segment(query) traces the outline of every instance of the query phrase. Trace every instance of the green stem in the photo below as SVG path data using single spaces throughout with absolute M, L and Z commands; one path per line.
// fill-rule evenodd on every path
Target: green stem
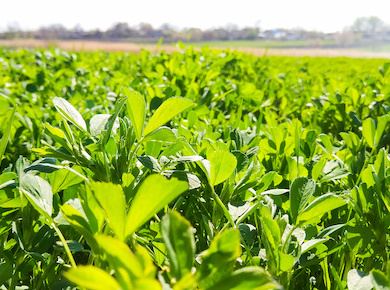
M 53 223 L 51 225 L 54 229 L 58 235 L 65 249 L 67 255 L 70 261 L 71 265 L 73 268 L 77 268 L 77 266 L 74 259 L 72 254 L 66 241 L 62 233 L 57 226 Z
M 130 168 L 130 164 L 132 159 L 136 153 L 138 151 L 142 141 L 143 141 L 143 138 L 141 138 L 141 139 L 138 143 L 135 148 L 130 154 L 128 160 L 129 170 Z M 133 168 L 132 165 L 131 168 Z
M 377 148 L 373 149 L 372 150 L 370 153 L 368 158 L 366 158 L 361 171 L 360 172 L 358 178 L 356 182 L 356 186 L 357 185 L 359 184 L 362 177 L 362 174 L 365 168 L 366 168 L 375 152 L 375 156 L 376 154 L 376 149 Z
M 45 271 L 44 270 L 41 277 L 40 277 L 36 286 L 36 289 L 42 289 L 43 284 L 46 279 L 48 276 L 48 275 L 52 273 L 53 269 L 56 265 L 56 256 L 53 251 L 53 253 L 51 256 L 50 254 L 49 263 Z
M 287 235 L 286 239 L 283 244 L 282 249 L 285 253 L 286 247 L 291 236 L 293 232 L 296 228 L 295 224 L 291 229 L 288 235 Z
M 110 169 L 108 164 L 109 162 L 109 160 L 107 152 L 104 149 L 103 151 L 104 159 L 104 163 L 106 174 L 108 178 L 109 181 L 112 182 L 111 174 Z
M 225 206 L 219 197 L 216 193 L 213 186 L 211 186 L 212 191 L 212 195 L 215 200 L 217 204 L 221 209 L 223 213 L 232 226 L 232 227 L 236 227 L 232 218 L 230 214 Z

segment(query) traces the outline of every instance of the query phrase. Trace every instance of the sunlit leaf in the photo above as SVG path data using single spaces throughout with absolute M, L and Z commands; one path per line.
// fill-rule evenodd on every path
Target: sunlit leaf
M 106 127 L 109 119 L 111 115 L 107 114 L 96 114 L 98 115 L 94 115 L 90 120 L 90 132 L 92 136 L 96 136 L 100 134 L 103 131 L 107 129 Z M 116 119 L 113 126 L 113 131 L 114 131 L 119 128 L 119 121 L 120 120 Z
M 370 119 L 372 118 L 368 118 L 363 121 L 363 135 L 367 143 L 371 148 L 375 148 L 376 144 L 375 139 L 375 125 L 374 120 Z
M 230 153 L 225 151 L 215 151 L 211 156 L 209 161 L 211 165 L 210 171 L 210 181 L 212 186 L 218 185 L 220 183 L 226 180 L 233 173 L 235 168 L 236 168 L 237 162 L 236 158 Z
M 60 97 L 56 97 L 53 99 L 53 103 L 55 107 L 58 111 L 64 118 L 72 123 L 80 129 L 86 132 L 87 131 L 87 127 L 85 121 L 79 112 L 66 100 Z
M 327 213 L 346 204 L 346 200 L 331 193 L 327 193 L 317 198 L 311 203 L 302 211 L 299 214 L 297 218 L 297 224 L 304 225 L 310 223 L 310 221 L 314 219 L 319 218 L 326 213 Z
M 209 288 L 206 289 L 211 290 L 223 290 L 227 289 L 232 290 L 249 290 L 258 289 L 262 290 L 271 289 L 278 289 L 279 285 L 273 281 L 271 277 L 265 272 L 265 270 L 259 267 L 248 266 L 248 267 L 243 268 L 236 271 L 226 278 L 223 279 Z
M 347 278 L 348 289 L 351 290 L 368 290 L 372 289 L 373 285 L 371 281 L 371 277 L 369 275 L 365 275 L 364 273 L 360 271 L 355 269 L 351 269 L 348 273 Z
M 145 114 L 146 106 L 144 98 L 138 93 L 131 88 L 126 88 L 122 88 L 122 93 L 127 96 L 127 109 L 128 115 L 133 125 L 134 130 L 138 141 L 140 140 L 142 135 L 145 121 Z
M 90 186 L 96 198 L 106 215 L 107 222 L 118 238 L 122 240 L 126 237 L 124 235 L 125 233 L 126 211 L 126 202 L 124 193 L 121 186 L 110 183 L 98 182 L 93 182 Z
M 143 182 L 139 188 L 131 204 L 127 218 L 126 227 L 126 236 L 130 235 L 142 225 L 161 210 L 166 205 L 182 193 L 188 189 L 188 184 L 175 178 L 168 180 L 166 180 L 163 176 L 155 174 L 147 177 Z
M 89 266 L 80 266 L 76 268 L 67 271 L 63 274 L 67 279 L 76 284 L 80 286 L 84 287 L 88 289 L 99 290 L 117 290 L 122 289 L 116 280 L 106 272 L 94 266 L 87 265 Z
M 16 110 L 16 106 L 15 106 L 11 114 L 10 118 L 7 123 L 7 126 L 3 133 L 3 135 L 0 141 L 0 165 L 3 158 L 10 135 L 14 117 Z
M 174 117 L 193 105 L 192 101 L 184 98 L 178 97 L 173 97 L 168 99 L 160 105 L 151 118 L 145 128 L 144 133 L 145 136 L 152 132 L 169 121 Z
M 303 209 L 307 204 L 311 196 L 314 194 L 316 186 L 314 180 L 303 177 L 297 177 L 291 185 L 290 192 L 290 203 L 291 217 L 294 224 L 298 215 Z
M 52 189 L 49 183 L 40 177 L 35 175 L 30 174 L 26 174 L 20 182 L 20 189 L 26 196 L 37 211 L 44 216 L 47 220 L 51 220 L 51 216 L 53 211 L 53 196 Z
M 161 225 L 161 231 L 165 244 L 170 263 L 172 273 L 178 280 L 191 271 L 194 262 L 195 254 L 195 241 L 193 231 L 193 229 L 188 221 L 182 217 L 178 212 L 169 212 L 163 219 Z
M 390 282 L 388 278 L 381 272 L 377 270 L 373 270 L 371 273 L 371 281 L 376 290 L 390 290 Z M 368 282 L 367 284 L 369 284 Z

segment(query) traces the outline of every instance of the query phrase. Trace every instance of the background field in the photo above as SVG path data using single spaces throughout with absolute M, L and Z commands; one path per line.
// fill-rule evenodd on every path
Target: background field
M 208 46 L 212 48 L 224 49 L 228 48 L 252 54 L 257 56 L 261 56 L 265 54 L 272 55 L 297 56 L 317 56 L 340 57 L 367 58 L 390 58 L 390 47 L 385 45 L 379 46 L 365 46 L 357 48 L 311 48 L 306 41 L 285 42 L 281 41 L 216 41 L 214 42 L 198 42 L 186 44 L 195 46 L 198 49 L 204 46 Z M 92 51 L 100 50 L 107 51 L 118 51 L 139 53 L 143 49 L 157 51 L 156 44 L 144 43 L 110 42 L 96 41 L 62 41 L 28 40 L 22 39 L 20 40 L 0 40 L 0 46 L 8 47 L 41 48 L 48 48 L 53 45 L 62 49 L 81 51 L 79 50 Z M 162 44 L 159 49 L 169 52 L 177 50 L 176 44 Z

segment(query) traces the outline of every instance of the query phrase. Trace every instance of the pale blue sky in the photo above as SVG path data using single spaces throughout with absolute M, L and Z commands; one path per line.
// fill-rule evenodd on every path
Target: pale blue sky
M 289 28 L 301 27 L 307 29 L 328 32 L 340 31 L 345 27 L 353 23 L 356 18 L 362 16 L 377 16 L 390 25 L 390 0 L 299 0 L 242 0 L 238 1 L 204 0 L 189 1 L 171 0 L 143 0 L 134 1 L 112 0 L 108 1 L 74 0 L 59 1 L 51 0 L 0 0 L 0 31 L 4 30 L 10 25 L 17 23 L 23 29 L 34 29 L 44 25 L 60 23 L 69 28 L 79 24 L 86 29 L 98 28 L 105 30 L 117 22 L 126 22 L 133 26 L 142 22 L 151 23 L 155 28 L 164 23 L 169 23 L 179 28 L 188 27 L 198 27 L 202 29 L 225 26 L 229 23 L 234 23 L 242 27 L 260 24 L 260 28 L 267 29 L 280 27 Z

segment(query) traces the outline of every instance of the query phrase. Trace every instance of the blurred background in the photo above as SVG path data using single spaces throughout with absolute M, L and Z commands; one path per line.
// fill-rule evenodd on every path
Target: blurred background
M 70 0 L 66 1 L 30 0 L 4 1 L 0 5 L 0 45 L 4 46 L 45 47 L 54 45 L 67 49 L 138 51 L 143 48 L 153 49 L 158 43 L 165 49 L 176 49 L 177 43 L 190 44 L 196 47 L 205 46 L 236 49 L 260 55 L 265 53 L 295 55 L 309 54 L 316 55 L 375 56 L 390 57 L 390 0 L 356 1 L 338 1 L 334 0 L 322 1 L 297 0 L 261 1 L 250 0 L 234 1 L 212 1 L 200 0 L 192 2 L 174 0 L 158 1 L 126 1 L 116 0 L 108 1 Z

